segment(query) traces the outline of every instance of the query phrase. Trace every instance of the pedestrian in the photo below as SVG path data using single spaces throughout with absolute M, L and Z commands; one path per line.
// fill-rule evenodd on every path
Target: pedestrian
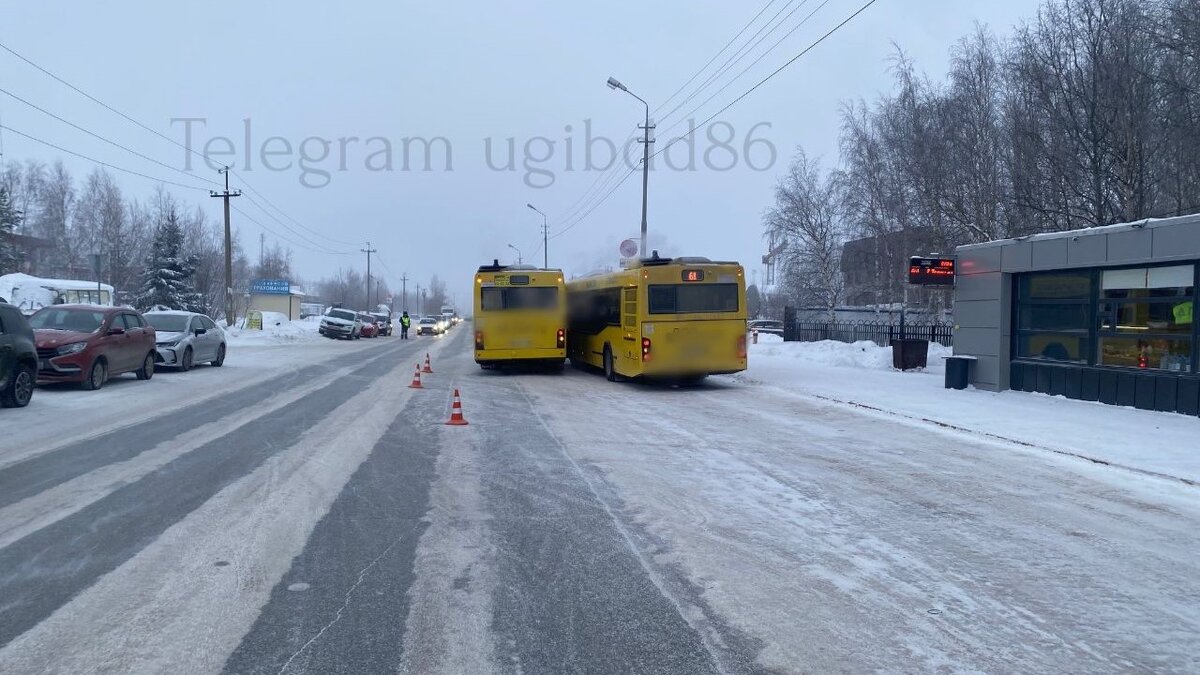
M 408 332 L 411 322 L 408 312 L 404 311 L 400 319 L 401 329 L 401 339 L 408 339 Z

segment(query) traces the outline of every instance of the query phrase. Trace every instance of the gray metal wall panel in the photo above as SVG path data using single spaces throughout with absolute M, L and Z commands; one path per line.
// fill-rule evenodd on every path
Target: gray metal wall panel
M 1002 257 L 1002 270 L 1005 272 L 1022 272 L 1030 270 L 1032 266 L 1032 248 L 1030 242 L 1026 241 L 1014 241 L 1003 246 Z
M 1001 299 L 1002 286 L 1004 275 L 997 273 L 962 275 L 957 277 L 954 291 L 955 301 L 988 300 L 996 300 Z
M 971 373 L 971 384 L 980 389 L 995 391 L 1005 387 L 1001 383 L 1001 376 L 1004 369 L 1000 367 L 1001 360 L 995 357 L 982 356 L 977 358 Z
M 1103 265 L 1107 260 L 1107 237 L 1101 236 L 1082 236 L 1067 240 L 1067 249 L 1068 265 Z
M 969 328 L 961 327 L 954 332 L 954 352 L 961 355 L 999 357 L 1002 338 L 999 328 Z
M 1200 224 L 1189 224 L 1160 227 L 1152 230 L 1152 253 L 1155 258 L 1184 257 L 1200 257 Z
M 997 272 L 1001 271 L 1002 251 L 1004 247 L 998 246 L 961 251 L 957 255 L 956 275 L 970 275 Z
M 1031 242 L 1032 254 L 1032 269 L 1039 270 L 1059 268 L 1067 265 L 1067 239 L 1058 238 Z
M 976 328 L 1001 328 L 1002 314 L 1001 300 L 957 301 L 954 306 L 954 317 L 955 325 L 959 327 Z
M 1136 229 L 1128 231 L 1108 234 L 1108 254 L 1107 259 L 1109 263 L 1142 262 L 1151 259 L 1153 236 L 1152 231 L 1141 229 Z

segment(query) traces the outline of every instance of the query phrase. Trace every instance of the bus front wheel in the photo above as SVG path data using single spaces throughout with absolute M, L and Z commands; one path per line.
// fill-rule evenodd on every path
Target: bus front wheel
M 603 361 L 604 373 L 607 380 L 611 382 L 617 382 L 618 376 L 615 370 L 612 351 L 610 346 L 606 344 L 603 354 Z

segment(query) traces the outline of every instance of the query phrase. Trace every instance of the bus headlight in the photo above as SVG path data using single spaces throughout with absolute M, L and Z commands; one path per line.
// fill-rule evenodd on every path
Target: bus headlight
M 561 349 L 565 347 L 565 330 L 561 328 L 557 330 L 556 340 L 557 348 Z
M 642 361 L 650 361 L 652 345 L 650 338 L 643 337 L 641 341 L 642 353 Z
M 475 334 L 475 350 L 484 350 L 484 333 L 481 331 L 477 331 Z

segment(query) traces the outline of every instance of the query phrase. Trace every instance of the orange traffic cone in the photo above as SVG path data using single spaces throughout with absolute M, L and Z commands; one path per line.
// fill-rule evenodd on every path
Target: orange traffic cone
M 413 379 L 408 388 L 423 388 L 421 381 L 420 374 L 421 376 L 420 364 L 417 364 L 415 370 Z
M 430 355 L 427 352 L 425 359 L 425 363 L 422 369 L 422 373 L 433 373 L 431 366 Z
M 462 408 L 460 399 L 459 390 L 455 388 L 454 393 L 452 407 L 452 413 L 450 419 L 445 424 L 459 426 L 468 424 L 462 413 Z

